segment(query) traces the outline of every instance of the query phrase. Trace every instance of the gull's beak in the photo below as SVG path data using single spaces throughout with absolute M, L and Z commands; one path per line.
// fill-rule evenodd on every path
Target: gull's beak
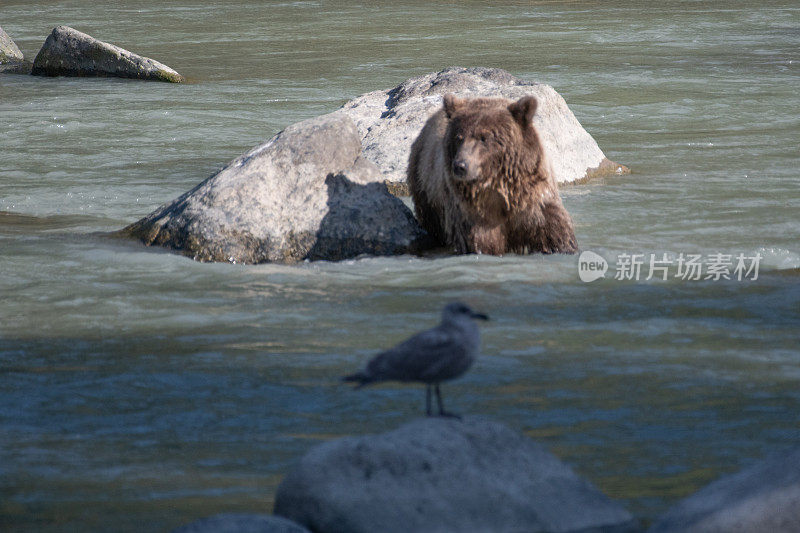
M 476 319 L 487 321 L 489 320 L 489 318 L 486 314 L 474 312 L 471 313 L 471 318 Z

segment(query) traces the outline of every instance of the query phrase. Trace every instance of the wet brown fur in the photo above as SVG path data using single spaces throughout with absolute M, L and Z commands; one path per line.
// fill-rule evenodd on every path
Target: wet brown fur
M 412 146 L 407 175 L 416 215 L 422 225 L 440 244 L 454 247 L 457 253 L 482 253 L 498 255 L 506 253 L 574 253 L 577 249 L 572 220 L 562 203 L 557 186 L 537 132 L 532 122 L 537 103 L 534 97 L 525 97 L 517 101 L 498 98 L 459 99 L 446 94 L 443 107 L 430 118 Z M 454 170 L 454 161 L 459 161 L 466 172 L 459 176 Z

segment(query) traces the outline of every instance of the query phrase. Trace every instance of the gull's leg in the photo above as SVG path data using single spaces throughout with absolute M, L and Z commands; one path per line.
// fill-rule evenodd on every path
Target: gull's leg
M 426 413 L 428 417 L 432 416 L 431 405 L 431 388 L 430 384 L 426 384 Z
M 446 417 L 461 419 L 459 415 L 445 411 L 442 400 L 439 384 L 437 383 L 435 386 L 435 391 L 438 403 L 439 409 L 439 416 Z

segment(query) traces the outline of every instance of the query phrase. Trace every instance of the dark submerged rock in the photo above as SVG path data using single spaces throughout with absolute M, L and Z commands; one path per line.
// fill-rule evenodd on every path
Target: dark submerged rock
M 14 62 L 0 63 L 0 73 L 7 74 L 24 74 L 26 75 L 31 73 L 32 65 L 28 60 L 22 60 L 24 61 Z
M 119 47 L 99 40 L 91 36 L 66 26 L 57 26 L 49 35 L 34 61 L 31 74 L 43 76 L 98 76 L 131 78 L 179 83 L 184 81 L 184 77 L 169 67 L 155 60 L 135 54 Z
M 468 531 L 583 532 L 638 532 L 638 524 L 621 505 L 610 500 L 537 443 L 499 423 L 470 417 L 463 421 L 443 418 L 419 419 L 384 434 L 336 439 L 313 448 L 283 480 L 276 495 L 275 514 L 287 517 L 316 532 L 394 532 L 417 531 L 458 532 Z
M 672 507 L 649 529 L 648 533 L 794 533 L 800 531 L 800 447 L 791 451 L 775 455 L 737 473 L 722 477 Z
M 281 262 L 290 263 L 305 260 L 340 260 L 364 254 L 387 255 L 409 253 L 424 245 L 426 236 L 407 207 L 388 192 L 375 165 L 361 157 L 361 145 L 354 123 L 344 116 L 329 114 L 292 125 L 265 143 L 234 160 L 218 173 L 174 201 L 121 231 L 148 244 L 168 247 L 201 261 L 227 261 L 241 263 Z

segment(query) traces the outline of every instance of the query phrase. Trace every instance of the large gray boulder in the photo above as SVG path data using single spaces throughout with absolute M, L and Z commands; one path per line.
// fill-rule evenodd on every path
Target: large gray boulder
M 471 531 L 512 532 L 620 532 L 639 531 L 636 522 L 622 506 L 610 500 L 537 443 L 499 423 L 471 417 L 463 421 L 443 418 L 418 419 L 385 434 L 341 438 L 316 446 L 301 459 L 298 466 L 288 473 L 278 488 L 274 512 L 321 533 L 346 532 L 460 532 Z
M 800 533 L 800 448 L 791 451 L 779 454 L 734 474 L 722 477 L 677 504 L 666 513 L 649 529 L 647 533 Z
M 277 516 L 262 514 L 230 513 L 224 513 L 199 520 L 176 529 L 171 533 L 309 533 L 307 529 L 287 519 Z
M 26 61 L 21 51 L 4 30 L 0 26 L 0 73 L 22 73 L 26 74 L 30 72 L 31 68 L 30 62 Z
M 184 77 L 171 68 L 155 60 L 135 54 L 119 47 L 99 40 L 91 36 L 66 26 L 57 26 L 49 35 L 34 61 L 31 74 L 45 76 L 94 76 L 131 78 L 179 83 L 184 81 Z
M 441 107 L 443 95 L 450 92 L 463 97 L 501 97 L 516 99 L 528 95 L 536 96 L 540 104 L 534 121 L 546 150 L 551 160 L 558 183 L 570 183 L 605 174 L 630 172 L 627 168 L 608 160 L 595 141 L 579 123 L 561 96 L 551 86 L 522 80 L 501 69 L 452 67 L 439 72 L 409 79 L 392 89 L 367 93 L 345 104 L 339 111 L 355 120 L 364 148 L 364 156 L 380 168 L 386 180 L 401 193 L 405 188 L 406 170 L 411 145 L 430 116 Z
M 346 116 L 329 114 L 292 125 L 271 139 L 234 160 L 218 173 L 174 201 L 122 230 L 122 234 L 134 237 L 149 245 L 166 246 L 201 261 L 227 261 L 241 263 L 281 262 L 290 263 L 306 259 L 340 260 L 364 254 L 391 255 L 414 252 L 425 243 L 426 235 L 402 201 L 388 193 L 375 165 L 361 157 L 361 144 L 355 125 Z

